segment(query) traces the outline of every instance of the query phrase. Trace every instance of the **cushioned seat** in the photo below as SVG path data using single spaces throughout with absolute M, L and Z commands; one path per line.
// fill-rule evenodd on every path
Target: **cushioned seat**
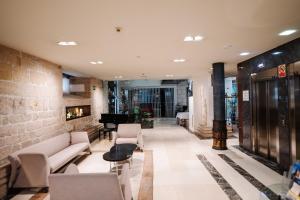
M 78 155 L 85 151 L 91 152 L 90 149 L 90 144 L 87 132 L 73 132 L 71 133 L 65 133 L 43 141 L 15 152 L 15 153 L 9 155 L 8 158 L 11 164 L 11 170 L 9 184 L 9 188 L 19 188 L 42 187 L 48 187 L 49 183 L 48 178 L 49 174 L 53 173 L 61 167 L 66 164 Z
M 74 158 L 81 152 L 90 146 L 86 143 L 77 143 L 79 144 L 75 144 L 71 145 L 68 147 L 57 153 L 52 156 L 49 157 L 49 164 L 51 171 L 51 172 L 55 171 L 64 165 L 66 160 L 70 160 Z
M 138 141 L 137 138 L 119 138 L 116 140 L 116 144 L 137 144 Z
M 122 144 L 126 143 L 131 144 L 137 144 L 138 147 L 142 150 L 143 150 L 143 140 L 141 128 L 141 124 L 119 124 L 117 132 L 113 132 L 113 144 Z

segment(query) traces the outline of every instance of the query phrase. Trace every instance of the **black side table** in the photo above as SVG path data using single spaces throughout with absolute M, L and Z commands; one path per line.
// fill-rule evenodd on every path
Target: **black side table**
M 112 173 L 112 164 L 113 162 L 116 167 L 116 171 L 118 174 L 118 166 L 122 166 L 120 165 L 118 165 L 117 162 L 121 162 L 129 159 L 132 158 L 133 153 L 137 146 L 136 144 L 117 144 L 112 147 L 111 147 L 110 151 L 103 154 L 103 159 L 110 162 L 110 170 Z

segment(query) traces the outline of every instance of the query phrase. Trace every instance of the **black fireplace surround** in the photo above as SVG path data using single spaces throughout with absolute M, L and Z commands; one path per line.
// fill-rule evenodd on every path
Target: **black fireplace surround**
M 77 106 L 67 106 L 66 109 L 66 121 L 72 120 L 88 116 L 92 115 L 91 114 L 91 106 L 89 105 L 81 105 Z

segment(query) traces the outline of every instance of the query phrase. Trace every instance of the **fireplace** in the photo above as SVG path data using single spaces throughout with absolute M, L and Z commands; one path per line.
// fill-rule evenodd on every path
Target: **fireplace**
M 92 115 L 91 114 L 91 106 L 89 105 L 82 105 L 78 106 L 72 106 L 66 107 L 66 121 L 67 121 L 88 116 Z

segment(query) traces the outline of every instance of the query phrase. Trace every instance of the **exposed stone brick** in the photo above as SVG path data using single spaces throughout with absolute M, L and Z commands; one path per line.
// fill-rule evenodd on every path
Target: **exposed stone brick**
M 12 113 L 13 109 L 13 102 L 11 98 L 0 96 L 0 114 L 2 115 L 6 115 Z
M 42 121 L 36 121 L 28 123 L 26 130 L 29 131 L 37 130 L 38 129 L 42 128 Z
M 30 114 L 18 114 L 14 115 L 10 115 L 8 119 L 9 121 L 9 123 L 13 124 L 18 123 L 31 121 L 32 117 L 31 119 L 32 115 Z
M 32 84 L 35 84 L 40 85 L 45 84 L 46 80 L 47 80 L 45 76 L 46 75 L 40 72 L 34 71 L 30 71 L 30 80 Z
M 98 122 L 103 106 L 102 86 L 100 80 L 87 78 L 79 81 L 86 83 L 86 93 L 83 98 L 63 98 L 62 91 L 62 70 L 60 66 L 42 59 L 0 45 L 0 165 L 7 162 L 7 156 L 12 153 L 30 145 L 37 143 L 67 131 L 67 127 L 73 130 L 79 130 Z M 92 116 L 82 118 L 66 122 L 65 105 L 91 105 L 91 109 L 97 109 L 97 111 L 92 111 Z M 6 188 L 0 187 L 0 198 L 2 197 L 1 193 L 5 193 Z M 92 84 L 96 86 L 95 92 L 90 90 Z
M 0 62 L 0 79 L 3 80 L 12 80 L 12 66 L 8 64 L 1 64 Z
M 18 143 L 19 139 L 18 141 L 18 136 L 7 136 L 3 139 L 5 139 L 5 145 L 12 145 Z

